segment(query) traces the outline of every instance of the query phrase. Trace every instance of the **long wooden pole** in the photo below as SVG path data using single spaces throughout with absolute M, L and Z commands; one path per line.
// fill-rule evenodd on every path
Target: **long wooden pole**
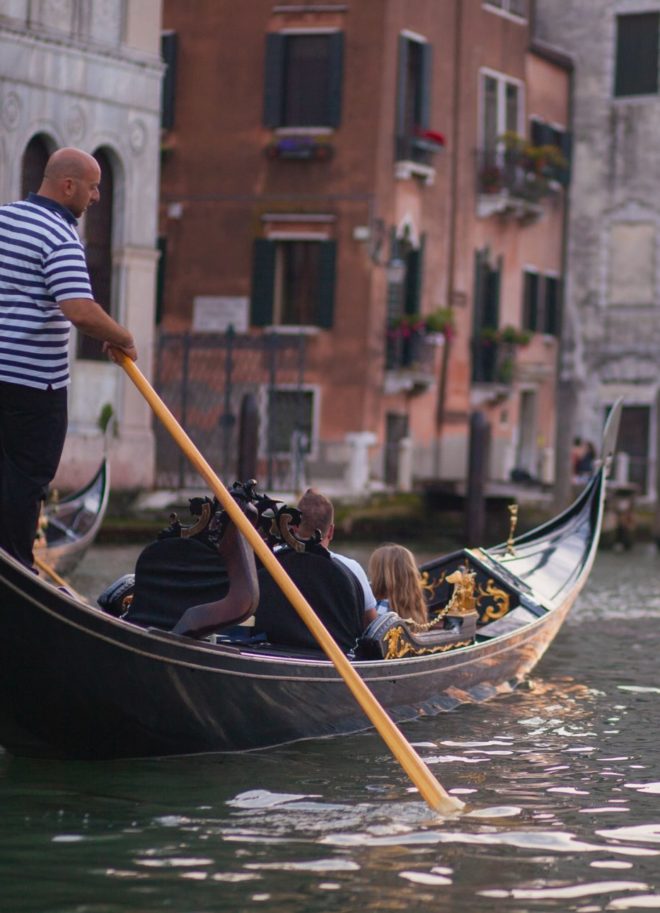
M 247 540 L 311 632 L 338 672 L 367 716 L 424 799 L 433 810 L 446 814 L 457 812 L 464 806 L 463 802 L 447 793 L 375 698 L 338 646 L 301 592 L 291 579 L 210 466 L 134 362 L 117 350 L 113 350 L 113 357 L 124 369 L 159 419 L 212 490 L 236 526 Z
M 82 601 L 85 601 L 83 597 L 74 590 L 68 582 L 68 581 L 61 577 L 53 567 L 35 554 L 34 557 L 34 563 L 39 570 L 49 576 L 58 586 L 63 587 L 71 594 Z

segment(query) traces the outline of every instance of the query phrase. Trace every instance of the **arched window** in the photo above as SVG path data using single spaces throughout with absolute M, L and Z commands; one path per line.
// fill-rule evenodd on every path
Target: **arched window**
M 40 187 L 45 167 L 50 154 L 50 145 L 46 137 L 42 134 L 36 134 L 29 142 L 23 154 L 21 176 L 21 198 L 25 198 L 30 192 L 37 192 Z
M 109 314 L 111 312 L 112 292 L 112 252 L 114 189 L 113 172 L 109 157 L 103 150 L 97 150 L 94 154 L 101 170 L 100 201 L 89 208 L 85 217 L 85 242 L 86 256 L 94 298 Z M 100 360 L 106 358 L 102 353 L 102 343 L 80 333 L 78 340 L 78 357 L 82 359 Z

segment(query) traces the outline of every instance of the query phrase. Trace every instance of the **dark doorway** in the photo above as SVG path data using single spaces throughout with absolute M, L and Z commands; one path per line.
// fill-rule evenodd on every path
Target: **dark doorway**
M 637 485 L 639 494 L 643 495 L 647 494 L 648 484 L 649 446 L 650 434 L 650 406 L 623 406 L 618 441 L 618 450 L 627 453 L 630 459 L 629 468 L 629 481 Z
M 46 136 L 37 133 L 29 142 L 25 149 L 22 161 L 21 184 L 21 198 L 23 199 L 31 192 L 36 193 L 40 187 L 46 164 L 50 154 L 50 149 Z
M 85 240 L 86 256 L 93 293 L 96 301 L 109 313 L 111 312 L 112 292 L 112 248 L 114 193 L 113 171 L 107 154 L 102 150 L 93 153 L 101 169 L 100 201 L 88 209 L 85 218 Z M 78 357 L 82 359 L 99 360 L 106 358 L 102 352 L 102 343 L 82 334 L 78 338 Z

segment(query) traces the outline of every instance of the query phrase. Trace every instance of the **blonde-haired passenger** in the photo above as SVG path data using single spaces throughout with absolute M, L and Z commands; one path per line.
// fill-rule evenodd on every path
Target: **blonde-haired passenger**
M 368 573 L 373 593 L 378 601 L 377 608 L 379 612 L 394 611 L 405 620 L 409 620 L 419 625 L 427 624 L 428 618 L 427 607 L 422 588 L 420 574 L 412 552 L 405 547 L 395 544 L 385 544 L 376 549 L 371 555 L 368 565 Z

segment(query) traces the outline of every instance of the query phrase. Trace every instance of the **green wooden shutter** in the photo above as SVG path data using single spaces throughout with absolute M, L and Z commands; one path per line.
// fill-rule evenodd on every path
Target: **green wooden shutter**
M 405 314 L 417 314 L 421 312 L 421 306 L 423 283 L 423 271 L 424 251 L 426 236 L 422 235 L 420 239 L 420 245 L 419 249 L 413 249 L 408 252 L 406 259 L 405 300 Z
M 524 278 L 523 321 L 522 322 L 523 328 L 535 332 L 539 330 L 539 308 L 540 278 L 538 274 L 530 271 L 524 271 Z
M 255 326 L 266 326 L 273 323 L 273 303 L 274 295 L 276 242 L 260 238 L 254 240 L 251 303 L 251 324 Z
M 432 69 L 432 45 L 424 42 L 421 46 L 421 64 L 420 85 L 419 90 L 420 94 L 419 99 L 418 126 L 422 128 L 427 129 L 431 126 L 430 121 L 431 99 Z
M 282 125 L 283 113 L 283 82 L 286 36 L 278 33 L 269 33 L 266 37 L 265 72 L 264 83 L 264 126 L 274 128 Z
M 174 126 L 175 106 L 176 68 L 177 60 L 178 37 L 175 31 L 163 32 L 161 39 L 161 54 L 165 69 L 162 82 L 161 93 L 161 127 L 167 131 Z
M 570 183 L 571 171 L 572 143 L 572 134 L 569 132 L 564 132 L 561 137 L 560 146 L 561 151 L 566 163 L 566 167 L 556 169 L 557 175 L 557 179 L 562 185 L 566 186 Z
M 555 336 L 559 336 L 560 312 L 560 279 L 548 275 L 545 279 L 545 297 L 544 320 L 543 332 Z
M 400 160 L 407 157 L 406 152 L 408 145 L 407 141 L 406 112 L 406 94 L 409 48 L 409 39 L 404 36 L 400 35 L 398 39 L 398 60 L 396 98 L 395 160 Z
M 329 35 L 329 65 L 328 108 L 327 125 L 338 128 L 341 120 L 343 74 L 344 58 L 344 36 L 342 31 Z
M 322 241 L 320 245 L 321 252 L 319 274 L 319 294 L 317 316 L 317 322 L 319 326 L 328 329 L 332 328 L 334 319 L 334 307 L 336 276 L 336 241 Z
M 487 250 L 476 250 L 474 264 L 473 318 L 472 357 L 472 363 L 471 378 L 472 382 L 478 382 L 483 379 L 484 371 L 484 349 L 481 338 L 481 331 L 484 325 L 484 307 L 486 280 L 488 265 L 487 261 L 488 255 Z
M 156 272 L 156 298 L 155 321 L 156 327 L 161 323 L 164 311 L 165 285 L 167 258 L 167 239 L 164 235 L 157 238 L 157 248 L 159 255 Z
M 495 269 L 487 269 L 485 294 L 483 326 L 497 328 L 499 324 L 501 259 Z

